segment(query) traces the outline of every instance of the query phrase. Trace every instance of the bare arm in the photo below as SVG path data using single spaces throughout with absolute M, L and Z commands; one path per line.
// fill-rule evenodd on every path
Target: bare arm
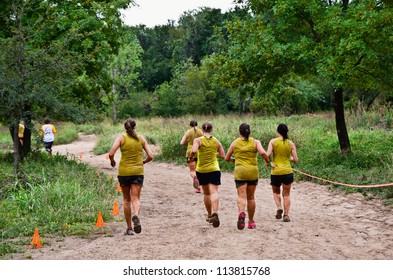
M 187 143 L 188 133 L 190 131 L 187 130 L 183 136 L 180 142 L 180 145 L 183 145 Z
M 290 140 L 290 144 L 292 151 L 292 156 L 291 160 L 295 163 L 299 162 L 298 161 L 298 158 L 295 144 L 291 141 Z
M 225 156 L 225 152 L 223 147 L 221 143 L 217 140 L 218 144 L 218 155 L 216 155 L 220 158 L 223 158 L 224 160 Z
M 143 160 L 143 164 L 145 164 L 153 160 L 154 158 L 154 156 L 150 148 L 150 147 L 145 139 L 141 136 L 143 143 L 143 148 L 145 151 L 147 155 L 147 158 Z
M 262 146 L 260 141 L 259 140 L 255 140 L 255 142 L 254 140 L 255 146 L 259 154 L 262 156 L 266 163 L 266 165 L 269 165 L 270 161 L 270 158 L 265 150 Z
M 267 156 L 270 157 L 272 155 L 273 151 L 273 142 L 275 141 L 271 140 L 270 141 L 268 145 Z
M 270 141 L 268 145 L 267 156 L 269 159 L 269 163 L 267 164 L 271 166 L 269 167 L 275 168 L 275 164 L 270 161 L 270 156 L 272 155 L 273 151 L 273 144 L 274 140 L 273 139 L 271 140 Z
M 109 154 L 110 163 L 112 167 L 115 167 L 116 163 L 115 159 L 114 161 L 114 156 L 116 152 L 120 146 L 124 141 L 124 137 L 122 136 L 120 136 L 116 138 L 110 151 Z
M 234 147 L 233 149 L 234 143 L 235 142 L 232 142 L 225 156 L 225 160 L 228 162 L 234 162 L 235 160 L 236 159 L 231 157 L 233 153 Z

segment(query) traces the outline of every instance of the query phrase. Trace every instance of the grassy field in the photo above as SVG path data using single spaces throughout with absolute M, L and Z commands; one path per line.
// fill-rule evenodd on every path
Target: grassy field
M 253 138 L 260 139 L 265 150 L 270 139 L 276 136 L 276 128 L 279 123 L 286 123 L 289 128 L 289 137 L 296 144 L 300 162 L 293 167 L 299 170 L 312 175 L 336 182 L 358 185 L 369 185 L 393 182 L 393 153 L 392 112 L 387 110 L 382 112 L 347 112 L 347 126 L 352 148 L 352 154 L 346 157 L 341 156 L 335 125 L 333 113 L 284 117 L 272 117 L 266 118 L 247 115 L 241 116 L 190 116 L 179 118 L 161 118 L 141 119 L 137 120 L 137 131 L 146 137 L 150 144 L 159 145 L 161 153 L 155 158 L 157 160 L 179 164 L 184 164 L 185 147 L 179 147 L 179 142 L 191 119 L 196 119 L 200 127 L 204 121 L 211 121 L 213 125 L 213 133 L 221 142 L 226 150 L 237 135 L 239 125 L 244 122 L 250 124 Z M 339 188 L 347 192 L 360 192 L 371 198 L 376 195 L 384 198 L 387 204 L 393 204 L 393 187 L 375 189 L 349 188 L 337 185 L 333 187 Z M 100 140 L 96 148 L 96 153 L 106 153 L 110 148 L 113 141 L 113 135 L 124 132 L 120 123 L 118 126 L 102 129 L 104 133 L 99 135 Z M 221 170 L 232 171 L 234 165 L 220 160 Z M 260 170 L 262 178 L 269 176 L 269 169 L 262 164 Z M 309 180 L 311 179 L 296 172 L 296 180 Z
M 289 128 L 289 138 L 296 144 L 299 157 L 299 162 L 295 168 L 312 175 L 339 182 L 358 185 L 388 183 L 393 182 L 393 154 L 392 112 L 347 112 L 347 125 L 352 147 L 352 154 L 346 157 L 341 157 L 335 126 L 333 113 L 284 117 L 258 117 L 249 115 L 237 116 L 189 116 L 178 118 L 163 118 L 137 119 L 137 131 L 145 137 L 151 145 L 156 145 L 160 151 L 155 160 L 185 165 L 185 147 L 180 147 L 179 143 L 191 119 L 196 119 L 200 127 L 205 120 L 213 122 L 213 133 L 221 142 L 226 150 L 237 135 L 239 125 L 244 122 L 251 125 L 251 136 L 260 140 L 265 150 L 270 139 L 276 136 L 276 128 L 279 123 L 286 123 Z M 0 153 L 0 230 L 3 238 L 0 247 L 0 256 L 20 250 L 18 245 L 30 243 L 35 226 L 46 234 L 65 235 L 73 234 L 84 235 L 93 232 L 98 210 L 103 212 L 105 221 L 111 219 L 110 211 L 116 194 L 112 179 L 97 175 L 96 171 L 83 164 L 68 160 L 61 156 L 48 157 L 36 150 L 21 166 L 24 177 L 17 180 L 12 171 L 12 153 Z M 124 130 L 121 123 L 114 126 L 109 122 L 93 124 L 75 125 L 69 123 L 55 124 L 58 131 L 55 144 L 69 143 L 76 139 L 79 133 L 89 134 L 94 133 L 100 137 L 94 153 L 101 154 L 108 152 L 116 135 L 122 134 Z M 386 204 L 393 205 L 393 187 L 371 189 L 332 186 L 347 192 L 359 191 L 368 198 L 381 197 Z M 0 146 L 3 151 L 12 149 L 12 143 L 7 129 L 0 130 Z M 221 170 L 233 171 L 233 165 L 220 160 Z M 269 175 L 269 171 L 261 161 L 260 174 L 266 179 Z M 311 180 L 296 172 L 296 180 Z M 32 145 L 39 148 L 39 141 Z

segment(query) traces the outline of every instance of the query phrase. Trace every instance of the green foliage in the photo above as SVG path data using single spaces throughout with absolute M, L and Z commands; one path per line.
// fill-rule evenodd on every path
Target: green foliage
M 118 119 L 123 120 L 130 118 L 137 118 L 149 115 L 152 111 L 151 104 L 153 99 L 148 92 L 142 91 L 140 92 L 130 92 L 127 99 L 121 101 L 117 106 L 118 110 Z
M 13 144 L 11 136 L 8 128 L 5 127 L 1 127 L 0 130 L 0 149 L 3 150 L 12 150 L 13 146 Z
M 152 103 L 152 107 L 154 114 L 165 117 L 178 116 L 182 114 L 182 111 L 180 105 L 180 101 L 177 94 L 176 89 L 171 86 L 170 84 L 165 82 L 157 88 L 156 93 L 156 100 Z
M 142 49 L 136 37 L 131 29 L 125 28 L 124 31 L 124 35 L 119 39 L 121 46 L 117 54 L 113 54 L 110 59 L 110 63 L 106 68 L 107 73 L 111 78 L 111 82 L 110 80 L 111 87 L 103 92 L 105 92 L 102 98 L 102 102 L 112 106 L 107 107 L 111 109 L 113 122 L 116 123 L 117 119 L 117 107 L 119 103 L 125 102 L 129 101 L 132 97 L 130 93 L 134 91 L 137 86 L 137 83 L 139 75 L 138 69 L 142 66 L 140 58 L 142 51 Z
M 102 129 L 100 134 L 98 134 L 99 138 L 97 143 L 94 149 L 94 153 L 99 155 L 102 154 L 108 153 L 113 144 L 114 141 L 116 137 L 124 133 L 124 126 L 121 124 L 114 125 L 106 123 L 102 124 Z
M 1 188 L 0 192 L 2 199 L 0 203 L 0 229 L 4 238 L 14 238 L 18 236 L 31 236 L 35 228 L 39 228 L 43 235 L 52 233 L 61 234 L 77 232 L 79 234 L 91 232 L 94 227 L 98 211 L 102 211 L 105 220 L 109 221 L 111 218 L 110 211 L 116 192 L 111 178 L 103 176 L 98 177 L 96 172 L 85 164 L 67 160 L 66 157 L 56 155 L 49 158 L 45 153 L 34 153 L 20 166 L 24 173 L 24 178 L 13 183 L 14 177 L 6 176 L 1 176 Z M 1 158 L 2 166 L 7 166 L 12 164 Z

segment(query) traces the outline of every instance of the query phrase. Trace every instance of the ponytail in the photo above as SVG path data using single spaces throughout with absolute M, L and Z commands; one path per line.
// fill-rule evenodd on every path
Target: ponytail
M 190 121 L 190 126 L 193 127 L 194 131 L 194 133 L 197 129 L 197 121 L 193 120 Z
M 126 131 L 127 134 L 131 137 L 139 141 L 139 139 L 136 133 L 135 132 L 136 122 L 132 119 L 128 118 L 124 123 L 124 127 Z
M 210 133 L 212 131 L 212 127 L 213 128 L 211 123 L 209 122 L 205 122 L 204 124 L 203 122 L 202 129 L 205 133 L 206 132 Z
M 246 141 L 248 141 L 250 133 L 250 126 L 246 123 L 242 123 L 239 127 L 239 131 L 240 135 L 244 137 Z
M 277 128 L 277 132 L 283 137 L 283 141 L 287 140 L 288 138 L 288 133 L 289 129 L 288 129 L 287 125 L 283 124 L 279 124 Z

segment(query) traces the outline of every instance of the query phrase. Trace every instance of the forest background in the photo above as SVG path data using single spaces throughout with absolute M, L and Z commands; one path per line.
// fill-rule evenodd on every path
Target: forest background
M 348 0 L 338 1 L 308 1 L 298 0 L 274 1 L 236 0 L 237 7 L 222 14 L 220 9 L 204 8 L 185 12 L 178 20 L 152 28 L 144 26 L 125 26 L 121 19 L 121 10 L 134 5 L 132 0 L 83 1 L 19 1 L 0 2 L 0 121 L 8 130 L 2 132 L 2 182 L 0 192 L 2 237 L 29 236 L 31 231 L 24 219 L 11 226 L 14 217 L 33 213 L 49 201 L 45 195 L 41 206 L 37 197 L 44 186 L 58 187 L 67 181 L 66 176 L 49 176 L 47 168 L 56 166 L 53 161 L 59 164 L 59 172 L 66 168 L 84 170 L 79 165 L 57 157 L 49 159 L 39 152 L 38 128 L 44 117 L 49 117 L 56 125 L 65 127 L 57 142 L 70 131 L 70 142 L 79 131 L 103 134 L 96 153 L 107 153 L 113 135 L 122 130 L 117 123 L 129 117 L 138 118 L 138 126 L 150 128 L 144 132 L 150 143 L 161 147 L 160 159 L 174 162 L 183 155 L 172 137 L 179 139 L 191 117 L 217 122 L 218 134 L 227 148 L 241 121 L 248 121 L 255 129 L 255 137 L 266 143 L 274 134 L 274 127 L 281 122 L 288 122 L 292 139 L 302 148 L 300 167 L 326 177 L 353 184 L 373 184 L 393 181 L 392 112 L 393 90 L 393 1 Z M 84 232 L 84 225 L 96 216 L 79 217 L 76 213 L 63 223 L 56 222 L 58 218 L 41 215 L 33 224 L 46 224 L 47 232 Z M 393 195 L 392 188 L 372 191 L 390 203 Z M 75 186 L 84 183 L 77 180 L 100 180 L 85 166 L 88 175 L 77 176 Z M 25 126 L 22 146 L 18 139 L 18 125 L 22 120 Z M 2 243 L 2 252 L 14 251 L 14 246 Z M 368 196 L 371 190 L 361 190 Z M 94 195 L 101 196 L 93 187 Z M 74 205 L 83 205 L 80 200 Z

